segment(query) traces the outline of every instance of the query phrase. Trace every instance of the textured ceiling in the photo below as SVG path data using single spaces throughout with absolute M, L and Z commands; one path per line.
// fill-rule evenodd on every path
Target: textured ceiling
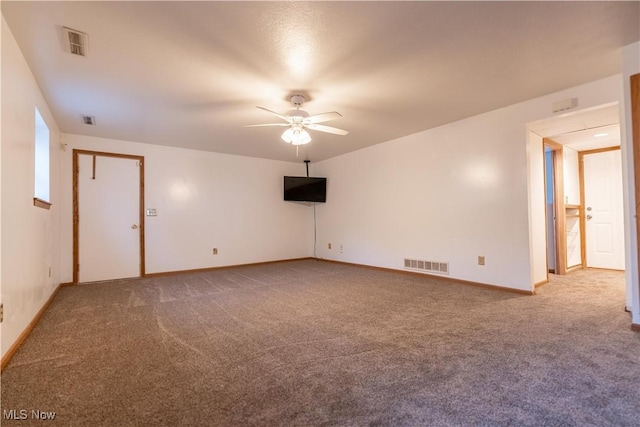
M 640 39 L 640 3 L 636 2 L 79 2 L 1 2 L 3 15 L 17 40 L 63 132 L 291 161 L 307 158 L 317 161 L 621 72 L 619 48 Z M 313 141 L 302 148 L 298 159 L 295 148 L 280 141 L 280 127 L 244 128 L 248 124 L 272 122 L 275 117 L 254 107 L 261 106 L 283 113 L 292 108 L 287 98 L 300 91 L 311 99 L 302 107 L 311 114 L 337 110 L 343 117 L 325 124 L 351 131 L 346 137 L 312 132 Z M 65 53 L 61 29 L 63 25 L 89 34 L 89 50 L 87 59 Z M 95 115 L 97 126 L 83 125 L 81 115 Z

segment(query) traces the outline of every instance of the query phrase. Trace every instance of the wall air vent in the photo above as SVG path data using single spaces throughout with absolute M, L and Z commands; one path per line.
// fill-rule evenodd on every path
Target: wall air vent
M 449 262 L 428 261 L 422 260 L 410 259 L 404 258 L 404 265 L 405 269 L 423 272 L 428 273 L 445 274 L 449 274 Z
M 93 116 L 88 116 L 84 115 L 83 114 L 82 119 L 85 125 L 95 126 L 95 117 Z
M 86 57 L 88 53 L 88 35 L 84 33 L 65 27 L 63 27 L 63 34 L 65 43 L 65 47 L 67 52 L 75 55 Z
M 552 105 L 552 113 L 556 113 L 573 109 L 577 107 L 578 103 L 578 99 L 576 98 L 571 98 L 560 101 L 554 102 Z

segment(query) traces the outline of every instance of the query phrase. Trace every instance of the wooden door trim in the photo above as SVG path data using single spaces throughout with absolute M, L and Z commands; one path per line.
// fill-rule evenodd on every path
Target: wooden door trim
M 553 152 L 554 196 L 554 216 L 555 214 L 554 231 L 556 236 L 555 259 L 556 266 L 555 273 L 559 275 L 563 275 L 567 273 L 567 252 L 566 235 L 565 212 L 564 189 L 563 160 L 563 146 L 549 138 L 543 138 L 543 155 L 545 146 L 550 148 Z M 545 216 L 546 214 L 546 182 L 545 184 Z
M 584 156 L 594 154 L 618 150 L 620 150 L 621 146 L 613 146 L 609 147 L 580 151 L 578 153 L 579 186 L 581 206 L 580 213 L 580 217 L 581 249 L 582 267 L 587 269 L 588 262 L 586 250 L 586 243 L 587 239 L 586 228 L 586 208 L 584 176 Z
M 636 249 L 638 265 L 638 277 L 640 277 L 640 74 L 630 75 L 631 105 L 632 139 L 635 198 L 636 238 Z M 636 300 L 631 304 L 640 304 L 640 301 Z M 634 330 L 640 331 L 640 325 L 634 325 L 638 327 Z M 637 282 L 634 286 L 640 286 Z
M 140 229 L 139 227 L 140 247 L 140 277 L 145 276 L 145 243 L 144 190 L 144 156 L 94 151 L 77 149 L 73 149 L 72 176 L 73 210 L 73 284 L 79 284 L 79 179 L 78 175 L 79 171 L 79 156 L 83 155 L 107 157 L 138 160 L 139 164 L 139 217 Z

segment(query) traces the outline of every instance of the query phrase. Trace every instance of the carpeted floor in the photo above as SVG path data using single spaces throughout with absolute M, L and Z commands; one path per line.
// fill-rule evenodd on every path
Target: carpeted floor
M 553 279 L 532 297 L 455 284 L 434 279 L 311 260 L 306 260 L 205 272 L 63 288 L 1 376 L 3 425 L 119 426 L 196 425 L 228 426 L 267 425 L 555 426 L 640 426 L 640 334 L 630 331 L 630 316 L 624 312 L 624 273 L 586 270 Z M 32 409 L 56 413 L 54 422 L 32 419 Z M 26 421 L 6 420 L 9 409 L 28 411 Z

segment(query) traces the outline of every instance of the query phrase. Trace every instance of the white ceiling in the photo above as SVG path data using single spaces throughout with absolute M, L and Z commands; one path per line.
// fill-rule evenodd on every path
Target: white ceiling
M 618 122 L 616 124 L 583 130 L 557 136 L 551 139 L 556 142 L 577 151 L 585 151 L 617 146 L 621 146 L 620 126 Z
M 2 12 L 31 67 L 62 132 L 290 161 L 306 158 L 317 161 L 621 72 L 619 48 L 640 39 L 640 4 L 636 2 L 248 2 L 47 2 L 1 1 Z M 289 94 L 302 92 L 311 98 L 303 107 L 311 114 L 338 110 L 344 117 L 326 124 L 351 131 L 346 137 L 312 132 L 313 142 L 301 148 L 300 158 L 296 158 L 295 148 L 280 141 L 280 127 L 244 128 L 247 124 L 272 122 L 273 116 L 254 107 L 261 106 L 283 113 L 290 109 Z M 89 34 L 89 50 L 87 59 L 66 53 L 60 28 L 64 26 Z M 82 123 L 81 115 L 95 115 L 97 125 L 91 128 Z
M 619 146 L 621 141 L 619 118 L 620 114 L 617 102 L 613 104 L 574 112 L 567 113 L 528 124 L 530 130 L 543 137 L 578 151 L 583 151 L 608 147 Z

